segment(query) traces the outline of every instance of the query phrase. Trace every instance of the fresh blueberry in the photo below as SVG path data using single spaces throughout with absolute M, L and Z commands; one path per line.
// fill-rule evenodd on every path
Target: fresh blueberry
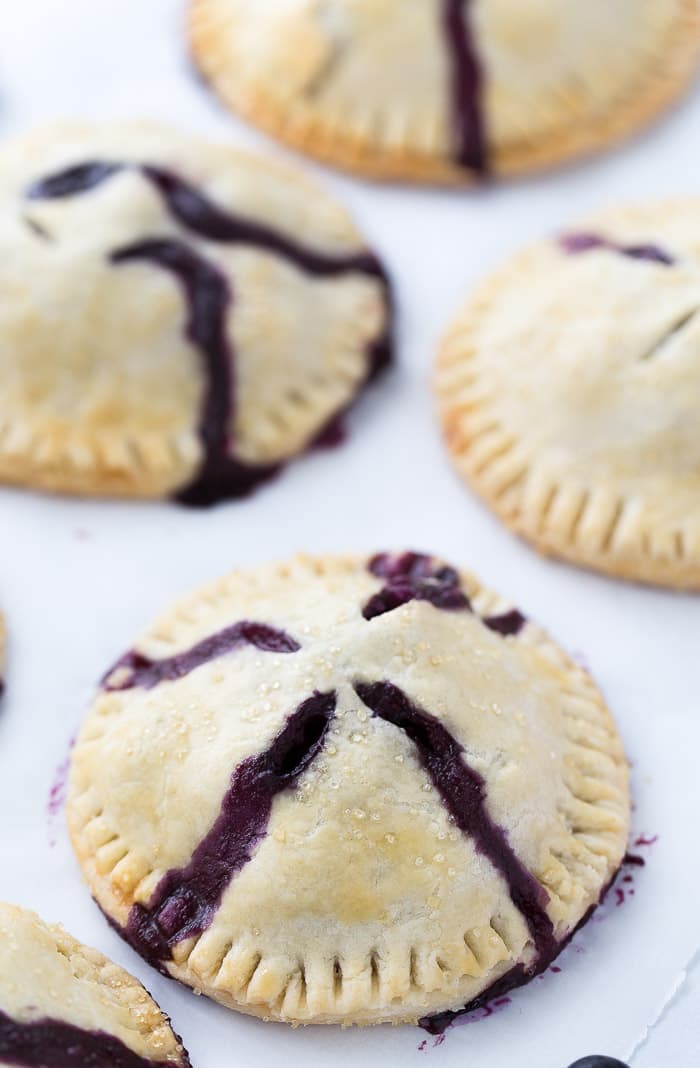
M 602 1055 L 591 1055 L 578 1060 L 569 1066 L 569 1068 L 629 1068 L 626 1064 L 615 1058 Z

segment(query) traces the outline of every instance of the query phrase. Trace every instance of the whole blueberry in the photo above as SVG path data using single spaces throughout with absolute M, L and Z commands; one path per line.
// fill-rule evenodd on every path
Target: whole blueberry
M 600 1055 L 591 1055 L 578 1060 L 569 1066 L 569 1068 L 628 1068 L 628 1066 L 619 1060 L 611 1057 Z

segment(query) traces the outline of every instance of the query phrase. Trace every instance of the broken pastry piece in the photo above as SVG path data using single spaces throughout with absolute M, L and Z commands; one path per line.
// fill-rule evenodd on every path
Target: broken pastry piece
M 190 1068 L 190 1060 L 166 1017 L 138 981 L 96 951 L 79 943 L 59 926 L 49 926 L 31 911 L 0 903 L 0 1064 L 84 1068 L 92 1065 L 110 1068 Z

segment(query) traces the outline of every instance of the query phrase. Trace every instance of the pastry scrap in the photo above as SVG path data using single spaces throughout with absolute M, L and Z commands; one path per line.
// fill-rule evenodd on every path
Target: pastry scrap
M 613 209 L 523 253 L 484 283 L 467 303 L 443 345 L 437 370 L 437 390 L 446 439 L 457 469 L 513 530 L 547 553 L 624 578 L 684 589 L 700 589 L 700 226 L 697 222 L 700 201 L 690 199 Z
M 241 495 L 275 474 L 289 460 L 337 430 L 341 416 L 391 357 L 390 299 L 386 275 L 342 208 L 297 174 L 221 145 L 205 143 L 156 124 L 60 125 L 7 144 L 0 150 L 0 286 L 5 297 L 0 315 L 0 480 L 67 493 L 148 497 L 170 495 L 195 506 Z
M 294 1024 L 416 1022 L 439 1033 L 459 1014 L 525 982 L 548 966 L 601 899 L 624 857 L 629 809 L 627 766 L 614 722 L 590 679 L 520 612 L 444 562 L 416 552 L 371 557 L 296 557 L 287 563 L 236 572 L 171 609 L 107 674 L 73 751 L 67 822 L 89 888 L 106 915 L 136 951 L 158 969 L 233 1009 Z
M 190 39 L 196 63 L 226 105 L 285 143 L 332 165 L 375 178 L 454 183 L 471 182 L 484 175 L 522 173 L 603 148 L 644 125 L 677 98 L 695 72 L 700 38 L 697 0 L 611 0 L 588 3 L 563 0 L 395 0 L 190 0 Z
M 49 926 L 31 911 L 0 903 L 0 1063 L 8 1065 L 65 1068 L 190 1068 L 189 1058 L 165 1016 L 138 981 L 96 951 L 77 942 L 59 926 Z

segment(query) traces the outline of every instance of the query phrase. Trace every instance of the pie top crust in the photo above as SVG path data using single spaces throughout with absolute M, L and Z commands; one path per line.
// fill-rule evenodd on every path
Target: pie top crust
M 0 371 L 4 385 L 0 405 L 0 479 L 64 491 L 145 496 L 177 494 L 193 503 L 242 494 L 315 441 L 390 358 L 387 279 L 343 209 L 302 176 L 225 146 L 206 143 L 155 124 L 108 124 L 57 126 L 4 145 L 0 154 L 0 285 L 6 298 L 0 311 Z
M 515 986 L 548 964 L 606 890 L 624 855 L 628 821 L 627 767 L 615 726 L 592 682 L 537 627 L 469 576 L 420 553 L 371 558 L 295 558 L 289 563 L 236 573 L 188 598 L 164 616 L 106 676 L 74 750 L 67 808 L 71 837 L 92 893 L 129 942 L 157 967 L 234 1009 L 296 1023 L 409 1021 L 462 1008 L 501 981 Z
M 31 911 L 0 903 L 0 1062 L 12 1064 L 47 1064 L 76 1065 L 118 1064 L 124 1068 L 190 1068 L 190 1061 L 165 1016 L 138 981 L 96 951 L 79 943 L 59 926 L 49 926 Z
M 447 441 L 458 468 L 511 526 L 543 550 L 625 577 L 683 588 L 700 588 L 700 438 L 697 431 L 700 408 L 700 230 L 697 199 L 611 209 L 522 254 L 484 283 L 469 301 L 442 346 L 437 375 L 437 390 Z
M 531 0 L 525 5 L 502 0 L 271 0 L 259 5 L 243 0 L 191 0 L 191 41 L 199 67 L 228 104 L 277 137 L 328 162 L 377 177 L 454 182 L 469 181 L 481 172 L 512 173 L 546 165 L 604 146 L 646 122 L 676 96 L 694 71 L 700 37 L 696 0 L 610 0 L 606 3 L 579 3 L 574 0 Z

